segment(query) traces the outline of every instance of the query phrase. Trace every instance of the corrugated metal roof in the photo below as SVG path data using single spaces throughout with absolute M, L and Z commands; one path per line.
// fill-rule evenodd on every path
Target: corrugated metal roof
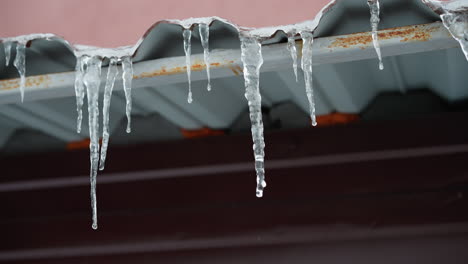
M 427 89 L 449 102 L 464 100 L 468 95 L 468 90 L 463 86 L 468 80 L 468 65 L 459 47 L 440 23 L 429 24 L 440 20 L 438 15 L 419 0 L 382 0 L 380 28 L 388 28 L 381 41 L 385 70 L 379 71 L 369 33 L 349 35 L 354 33 L 370 31 L 369 9 L 365 0 L 347 1 L 337 1 L 324 15 L 315 33 L 314 78 L 315 101 L 318 116 L 335 112 L 363 114 L 376 96 L 388 92 L 408 93 L 414 90 Z M 184 65 L 185 61 L 181 26 L 167 20 L 157 23 L 147 31 L 134 56 L 135 72 L 132 115 L 136 117 L 132 134 L 124 134 L 125 101 L 121 85 L 117 82 L 111 106 L 111 144 L 183 138 L 180 129 L 200 129 L 205 127 L 232 132 L 249 130 L 247 106 L 244 96 L 244 84 L 240 59 L 238 32 L 234 27 L 216 19 L 210 26 L 210 48 L 212 52 L 212 92 L 206 92 L 206 79 L 198 30 L 193 30 L 192 45 L 192 86 L 195 101 L 191 104 L 186 103 L 187 86 Z M 76 108 L 72 82 L 76 59 L 70 47 L 60 39 L 38 39 L 30 42 L 26 52 L 26 73 L 30 85 L 26 90 L 25 103 L 20 103 L 19 93 L 16 88 L 18 81 L 5 81 L 0 83 L 0 144 L 5 152 L 22 152 L 28 150 L 61 149 L 67 142 L 81 140 L 88 137 L 85 123 L 81 134 L 76 134 Z M 265 60 L 260 82 L 266 129 L 295 127 L 308 125 L 308 108 L 301 74 L 298 83 L 295 79 L 289 55 L 285 47 L 286 35 L 280 30 L 266 42 L 263 50 Z M 6 67 L 0 63 L 0 80 L 17 78 L 18 74 L 13 66 Z M 31 139 L 37 147 L 24 148 L 16 142 Z M 397 106 L 399 96 L 392 99 Z M 0 51 L 0 61 L 6 56 Z

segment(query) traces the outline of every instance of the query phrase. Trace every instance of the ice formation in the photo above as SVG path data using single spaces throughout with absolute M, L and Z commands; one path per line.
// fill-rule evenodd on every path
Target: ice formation
M 84 85 L 86 89 L 88 105 L 88 117 L 90 141 L 90 177 L 91 189 L 90 193 L 91 197 L 92 217 L 92 225 L 93 229 L 97 229 L 97 212 L 96 189 L 96 180 L 98 168 L 99 156 L 99 101 L 98 103 L 99 95 L 99 91 L 101 80 L 101 68 L 102 60 L 97 56 L 90 57 L 88 56 L 82 56 L 81 61 L 83 67 L 81 67 Z
M 233 27 L 238 30 L 241 42 L 241 60 L 243 64 L 243 69 L 245 85 L 245 96 L 248 102 L 257 180 L 257 187 L 256 196 L 262 197 L 265 186 L 264 150 L 265 146 L 263 131 L 261 100 L 259 81 L 260 69 L 263 63 L 262 52 L 262 42 L 269 39 L 281 29 L 288 37 L 287 48 L 291 55 L 294 72 L 297 80 L 297 64 L 298 52 L 295 44 L 295 36 L 300 35 L 303 44 L 302 49 L 301 68 L 304 74 L 306 95 L 309 102 L 312 125 L 316 125 L 312 75 L 312 56 L 313 34 L 322 16 L 338 0 L 333 0 L 321 10 L 315 19 L 291 25 L 262 28 L 241 28 L 219 17 L 193 18 L 182 20 L 166 20 L 166 22 L 177 24 L 183 28 L 183 43 L 185 55 L 189 90 L 187 102 L 192 103 L 191 78 L 191 38 L 193 25 L 198 24 L 201 43 L 204 51 L 204 58 L 208 79 L 207 90 L 211 90 L 210 71 L 209 25 L 217 20 Z M 137 45 L 110 49 L 79 45 L 71 45 L 65 41 L 73 50 L 77 59 L 75 71 L 75 87 L 77 114 L 77 131 L 81 132 L 82 110 L 85 94 L 87 94 L 90 143 L 90 166 L 91 200 L 93 229 L 97 229 L 96 180 L 98 169 L 104 170 L 109 140 L 109 112 L 112 93 L 115 81 L 119 78 L 118 63 L 122 65 L 122 78 L 126 101 L 126 114 L 128 121 L 126 132 L 130 132 L 131 124 L 131 90 L 133 75 L 132 57 L 142 40 L 141 38 Z M 452 35 L 460 44 L 468 60 L 468 18 L 466 1 L 443 2 L 432 0 L 421 0 L 436 12 L 440 14 L 443 22 Z M 35 39 L 46 39 L 57 38 L 51 34 L 36 34 L 11 38 L 0 39 L 4 46 L 5 56 L 5 65 L 9 66 L 11 57 L 11 49 L 16 43 L 16 55 L 13 63 L 20 75 L 20 88 L 22 101 L 24 97 L 25 75 L 25 52 L 28 42 Z M 374 46 L 379 59 L 379 68 L 383 69 L 382 58 L 377 35 L 380 8 L 378 0 L 368 0 L 371 16 L 372 37 Z M 103 133 L 101 148 L 99 142 L 99 96 L 101 80 L 101 65 L 108 58 L 109 63 L 104 91 L 102 114 Z
M 203 24 L 199 24 L 199 31 L 201 43 L 204 51 L 204 61 L 206 66 L 207 80 L 208 81 L 207 86 L 207 90 L 210 91 L 211 89 L 210 67 L 209 56 L 209 25 L 205 24 L 201 23 Z
M 115 57 L 111 57 L 110 59 L 104 91 L 103 108 L 102 107 L 103 119 L 103 130 L 102 143 L 100 157 L 99 170 L 103 170 L 105 166 L 105 162 L 106 158 L 109 139 L 109 110 L 111 101 L 111 97 L 116 77 L 117 77 L 118 71 L 117 64 L 119 60 Z
M 183 42 L 185 55 L 186 61 L 186 69 L 188 81 L 188 97 L 187 99 L 188 103 L 192 103 L 193 98 L 192 100 L 191 80 L 191 38 L 192 32 L 190 28 L 185 28 L 183 31 Z
M 307 98 L 309 103 L 310 113 L 312 123 L 313 127 L 317 125 L 315 111 L 315 105 L 312 84 L 313 86 L 312 73 L 312 54 L 313 34 L 310 32 L 302 31 L 300 34 L 303 42 L 302 49 L 301 67 L 304 73 L 305 86 Z
M 132 106 L 131 93 L 133 74 L 133 67 L 132 60 L 130 56 L 126 56 L 122 58 L 122 67 L 123 71 L 122 75 L 124 91 L 126 100 L 126 107 L 127 125 L 126 132 L 129 133 L 131 132 L 131 112 Z
M 5 61 L 5 66 L 9 66 L 10 62 L 11 52 L 12 43 L 10 42 L 5 42 L 4 45 Z
M 384 64 L 383 66 L 381 51 L 379 42 L 378 37 L 378 27 L 380 20 L 380 5 L 379 0 L 368 0 L 367 2 L 369 6 L 371 15 L 370 22 L 371 22 L 372 36 L 373 44 L 378 57 L 379 63 L 379 69 L 382 70 L 384 69 Z
M 294 75 L 295 73 L 296 82 L 298 81 L 297 66 L 297 52 L 295 39 L 293 35 L 292 36 L 288 36 L 288 42 L 287 47 L 290 52 L 293 63 L 293 67 Z
M 241 36 L 241 59 L 243 63 L 243 69 L 245 85 L 245 96 L 248 102 L 251 124 L 251 128 L 255 161 L 255 167 L 257 178 L 257 186 L 256 193 L 257 197 L 263 197 L 263 190 L 266 186 L 265 178 L 264 159 L 264 148 L 265 146 L 263 134 L 263 127 L 261 103 L 261 96 L 259 88 L 259 75 L 263 60 L 261 50 L 261 43 L 255 37 L 247 36 Z

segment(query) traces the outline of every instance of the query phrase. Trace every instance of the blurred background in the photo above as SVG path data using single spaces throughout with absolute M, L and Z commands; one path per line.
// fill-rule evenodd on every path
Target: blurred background
M 369 10 L 366 0 L 341 0 L 326 11 L 314 34 L 313 81 L 318 127 L 311 127 L 302 71 L 295 78 L 284 32 L 279 31 L 264 42 L 260 85 L 266 148 L 266 187 L 263 198 L 255 198 L 255 177 L 249 116 L 240 57 L 238 32 L 230 25 L 216 19 L 210 26 L 212 91 L 206 91 L 207 81 L 197 24 L 193 27 L 192 48 L 192 84 L 194 103 L 187 104 L 187 79 L 181 25 L 159 21 L 167 18 L 182 19 L 190 17 L 219 16 L 241 26 L 260 27 L 294 23 L 313 18 L 329 1 L 217 1 L 211 0 L 168 2 L 154 1 L 113 1 L 3 0 L 0 12 L 0 38 L 33 33 L 54 33 L 72 43 L 108 47 L 132 45 L 144 37 L 133 58 L 134 63 L 132 133 L 126 134 L 125 103 L 121 77 L 117 79 L 110 109 L 110 140 L 106 169 L 99 172 L 97 183 L 99 230 L 92 230 L 89 191 L 89 136 L 86 102 L 83 108 L 83 130 L 76 134 L 76 107 L 73 84 L 76 59 L 69 45 L 60 39 L 30 41 L 26 50 L 26 84 L 25 103 L 20 102 L 17 69 L 11 64 L 5 67 L 3 43 L 0 49 L 0 192 L 0 262 L 13 263 L 309 263 L 467 263 L 468 229 L 468 170 L 466 165 L 468 158 L 468 64 L 458 44 L 442 25 L 438 14 L 418 0 L 381 0 L 380 42 L 385 69 L 380 72 L 370 33 Z M 105 78 L 108 62 L 105 58 L 101 76 Z M 298 36 L 296 46 L 299 52 L 303 44 Z

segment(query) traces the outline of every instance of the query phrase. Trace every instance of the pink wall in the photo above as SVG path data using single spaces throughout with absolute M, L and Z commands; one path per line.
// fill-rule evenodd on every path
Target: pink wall
M 294 23 L 313 18 L 318 11 L 326 4 L 328 0 L 213 0 L 169 0 L 163 1 L 151 0 L 14 0 L 2 0 L 0 11 L 0 37 L 16 36 L 31 33 L 55 33 L 74 43 L 109 47 L 134 44 L 154 22 L 167 18 L 181 19 L 191 17 L 218 16 L 228 19 L 239 25 L 257 27 L 278 25 Z

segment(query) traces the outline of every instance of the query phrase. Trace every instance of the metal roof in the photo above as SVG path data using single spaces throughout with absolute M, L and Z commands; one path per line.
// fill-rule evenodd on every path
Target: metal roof
M 338 1 L 324 14 L 316 31 L 313 51 L 315 100 L 318 115 L 340 112 L 364 115 L 372 101 L 379 95 L 389 92 L 397 92 L 404 95 L 414 90 L 427 89 L 449 103 L 465 99 L 468 95 L 464 85 L 468 80 L 468 65 L 457 43 L 439 21 L 439 16 L 419 0 L 381 0 L 380 42 L 384 58 L 385 70 L 379 71 L 370 35 L 369 10 L 365 0 L 346 1 Z M 136 117 L 132 134 L 124 134 L 125 101 L 121 84 L 117 80 L 111 106 L 111 143 L 128 143 L 182 138 L 181 128 L 189 130 L 207 128 L 226 131 L 230 133 L 249 130 L 247 106 L 244 96 L 244 84 L 241 67 L 238 32 L 230 25 L 216 19 L 210 26 L 210 42 L 213 91 L 207 92 L 202 50 L 197 29 L 193 31 L 192 44 L 192 88 L 194 92 L 194 101 L 191 105 L 186 102 L 187 82 L 181 26 L 167 21 L 157 23 L 147 31 L 134 57 L 133 106 L 132 115 Z M 59 39 L 39 39 L 30 42 L 26 54 L 27 85 L 24 103 L 20 103 L 18 84 L 17 71 L 12 65 L 6 67 L 0 62 L 0 144 L 3 152 L 21 152 L 35 150 L 61 149 L 66 142 L 82 140 L 88 137 L 86 122 L 80 135 L 76 133 L 76 112 L 73 86 L 75 58 L 68 44 Z M 296 83 L 289 53 L 286 48 L 286 35 L 281 30 L 269 39 L 263 47 L 264 62 L 260 82 L 266 129 L 308 126 L 308 107 L 301 73 Z M 26 148 L 21 146 L 25 139 L 35 143 Z M 392 102 L 396 106 L 403 96 L 396 96 Z M 5 55 L 0 50 L 0 61 L 4 61 Z

